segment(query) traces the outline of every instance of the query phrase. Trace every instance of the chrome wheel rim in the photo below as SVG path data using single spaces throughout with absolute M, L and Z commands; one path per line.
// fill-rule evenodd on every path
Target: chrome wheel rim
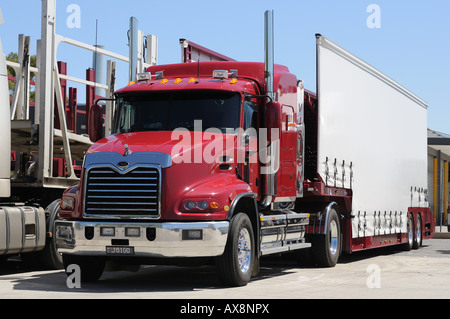
M 250 235 L 247 229 L 243 228 L 240 232 L 239 234 L 238 245 L 238 258 L 239 268 L 242 273 L 244 273 L 248 271 L 250 266 L 251 260 L 251 240 Z
M 411 246 L 412 244 L 414 239 L 413 222 L 412 218 L 409 218 L 408 227 L 408 241 Z
M 337 251 L 338 249 L 338 226 L 335 220 L 332 220 L 330 223 L 329 233 L 330 245 L 330 251 L 333 256 Z
M 417 242 L 420 243 L 421 237 L 421 222 L 419 217 L 417 218 L 416 227 L 416 234 Z

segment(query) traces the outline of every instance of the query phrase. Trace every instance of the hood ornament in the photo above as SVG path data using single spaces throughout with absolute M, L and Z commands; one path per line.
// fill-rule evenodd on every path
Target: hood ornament
M 125 144 L 125 150 L 123 154 L 123 156 L 127 156 L 131 154 L 132 152 L 129 148 L 128 144 Z

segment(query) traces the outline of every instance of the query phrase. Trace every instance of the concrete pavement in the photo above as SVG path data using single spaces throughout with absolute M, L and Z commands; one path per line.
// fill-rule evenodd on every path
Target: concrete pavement
M 450 233 L 448 230 L 448 226 L 446 225 L 441 226 L 437 225 L 435 229 L 435 236 L 432 238 L 437 239 L 450 239 Z

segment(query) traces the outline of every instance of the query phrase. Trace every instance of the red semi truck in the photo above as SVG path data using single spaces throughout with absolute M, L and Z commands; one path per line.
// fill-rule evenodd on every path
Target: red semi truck
M 426 103 L 380 72 L 321 35 L 316 35 L 317 55 L 317 95 L 303 88 L 303 83 L 284 66 L 273 64 L 271 11 L 266 13 L 266 63 L 226 61 L 184 63 L 149 67 L 135 82 L 115 92 L 115 109 L 112 135 L 101 138 L 101 106 L 93 105 L 89 117 L 89 135 L 95 143 L 85 156 L 79 184 L 66 190 L 61 201 L 59 218 L 55 223 L 55 238 L 66 267 L 72 264 L 80 265 L 82 281 L 98 280 L 107 265 L 121 266 L 195 261 L 215 263 L 220 277 L 225 284 L 236 286 L 245 285 L 258 270 L 260 256 L 308 249 L 317 265 L 333 267 L 342 253 L 401 244 L 407 249 L 417 248 L 434 234 L 434 222 L 427 202 L 427 150 Z

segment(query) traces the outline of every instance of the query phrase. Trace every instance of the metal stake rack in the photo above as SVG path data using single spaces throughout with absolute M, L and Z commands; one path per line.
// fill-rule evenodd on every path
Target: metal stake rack
M 14 186 L 21 187 L 34 187 L 57 188 L 62 189 L 77 183 L 78 179 L 75 173 L 74 161 L 81 161 L 85 153 L 92 143 L 86 135 L 68 129 L 65 93 L 66 87 L 61 85 L 62 80 L 80 83 L 89 87 L 94 87 L 104 89 L 106 98 L 112 98 L 115 89 L 116 69 L 116 60 L 127 62 L 130 66 L 130 74 L 135 74 L 143 71 L 146 67 L 156 64 L 157 54 L 155 48 L 157 44 L 157 37 L 150 35 L 144 37 L 144 33 L 137 29 L 137 18 L 130 17 L 130 46 L 138 50 L 130 50 L 130 58 L 110 51 L 97 46 L 87 44 L 56 34 L 56 0 L 42 0 L 41 40 L 37 40 L 36 68 L 30 66 L 30 36 L 19 35 L 19 63 L 8 61 L 7 65 L 16 71 L 16 85 L 10 107 L 11 111 L 11 149 L 17 153 L 33 154 L 34 172 L 33 176 L 23 174 L 24 163 L 20 156 L 16 156 L 16 166 L 12 181 Z M 58 46 L 62 43 L 67 44 L 93 52 L 93 54 L 101 55 L 114 59 L 107 61 L 107 75 L 106 84 L 98 83 L 91 77 L 81 79 L 59 72 L 57 54 Z M 30 72 L 36 74 L 35 92 L 36 92 L 34 119 L 30 119 L 30 105 L 29 101 L 30 87 Z M 105 106 L 105 135 L 111 133 L 112 103 L 108 101 Z M 56 176 L 53 172 L 54 158 L 64 158 L 64 176 Z M 87 96 L 86 112 L 93 102 L 95 96 L 93 92 Z M 147 60 L 151 63 L 144 63 L 144 54 L 147 50 Z

